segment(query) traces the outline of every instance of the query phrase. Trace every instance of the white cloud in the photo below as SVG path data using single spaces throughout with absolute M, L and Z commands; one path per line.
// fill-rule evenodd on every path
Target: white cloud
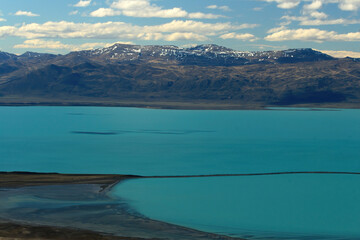
M 121 15 L 133 17 L 142 17 L 146 18 L 150 17 L 167 18 L 186 18 L 209 19 L 216 19 L 224 16 L 212 14 L 197 12 L 193 13 L 189 13 L 181 8 L 176 7 L 169 9 L 165 9 L 155 4 L 151 4 L 149 0 L 115 0 L 110 6 L 110 8 L 101 8 L 94 11 L 90 13 L 90 16 L 99 17 Z
M 260 26 L 259 24 L 242 24 L 240 25 L 239 25 L 237 29 L 249 29 L 254 28 Z
M 340 4 L 339 2 L 339 7 L 341 10 L 348 11 L 357 11 L 360 7 L 360 0 L 339 0 Z
M 288 49 L 288 47 L 284 45 L 280 46 L 276 46 L 263 44 L 249 44 L 249 46 L 253 46 L 263 50 L 264 49 Z
M 313 2 L 304 6 L 304 9 L 309 10 L 311 11 L 320 9 L 323 5 L 323 1 L 319 0 L 314 0 Z
M 0 22 L 6 21 L 6 19 L 0 17 Z
M 33 13 L 29 11 L 22 11 L 21 10 L 17 11 L 14 15 L 18 16 L 22 16 L 35 17 L 40 15 Z
M 318 20 L 319 19 L 324 19 L 328 18 L 328 15 L 326 13 L 318 11 L 318 10 L 322 8 L 324 0 L 313 0 L 311 3 L 303 6 L 303 15 L 307 17 L 305 19 L 304 21 L 306 21 L 314 19 Z
M 241 34 L 239 33 L 238 33 L 231 32 L 231 33 L 224 34 L 220 36 L 220 38 L 225 39 L 235 39 L 245 41 L 254 41 L 258 39 L 252 34 L 246 33 Z
M 90 13 L 90 16 L 95 17 L 101 17 L 112 16 L 121 15 L 121 12 L 110 8 L 100 8 Z
M 216 19 L 223 16 L 219 15 L 212 14 L 206 13 L 196 12 L 194 13 L 188 13 L 187 18 L 198 19 Z
M 186 40 L 201 41 L 205 41 L 209 39 L 209 38 L 204 35 L 198 34 L 199 33 L 187 32 L 176 32 L 168 34 L 156 32 L 155 33 L 149 32 L 147 33 L 140 33 L 135 36 L 139 39 L 146 40 L 158 40 L 173 41 Z
M 304 10 L 317 10 L 321 8 L 325 4 L 333 3 L 337 3 L 339 8 L 340 9 L 344 11 L 357 11 L 360 7 L 360 0 L 261 0 L 264 1 L 269 2 L 273 2 L 277 3 L 277 7 L 279 8 L 286 9 L 291 9 L 297 7 L 302 2 L 306 4 L 305 6 L 304 4 Z
M 198 44 L 190 43 L 192 44 L 186 44 L 180 46 L 183 48 L 192 48 L 198 46 Z
M 292 16 L 284 16 L 280 19 L 284 19 L 290 21 L 299 21 L 299 24 L 303 26 L 310 26 L 329 25 L 336 25 L 341 24 L 345 25 L 354 24 L 359 24 L 360 22 L 360 18 L 359 20 L 355 19 L 345 19 L 341 18 L 337 19 L 320 19 L 320 17 L 316 19 L 312 19 L 307 16 L 296 17 Z
M 287 9 L 295 8 L 296 7 L 300 4 L 301 0 L 264 0 L 267 2 L 276 2 L 278 8 Z
M 210 5 L 206 7 L 209 9 L 217 9 L 225 11 L 231 11 L 231 9 L 227 6 L 222 6 L 214 5 Z
M 312 17 L 318 19 L 324 19 L 328 17 L 328 15 L 323 12 L 316 11 L 312 11 L 308 14 Z
M 267 31 L 267 33 L 273 33 L 281 31 L 287 29 L 286 26 L 282 25 L 283 26 L 273 28 Z
M 164 9 L 161 7 L 154 4 L 150 4 L 150 0 L 117 0 L 112 3 L 110 7 L 121 10 L 125 16 L 140 17 L 155 17 L 170 18 L 183 17 L 187 17 L 188 13 L 184 10 L 176 7 L 171 9 Z
M 231 30 L 238 30 L 248 28 L 252 28 L 258 25 L 254 24 L 249 24 L 233 25 L 230 23 L 206 23 L 197 21 L 189 20 L 185 21 L 179 20 L 173 20 L 173 21 L 161 25 L 151 26 L 145 26 L 144 29 L 147 32 L 154 32 L 152 31 L 161 32 L 193 32 L 205 34 L 210 35 L 214 35 L 214 33 L 219 32 Z
M 73 10 L 75 11 L 72 11 L 68 14 L 71 15 L 75 15 L 79 13 L 79 11 L 77 10 Z
M 109 43 L 97 42 L 93 43 L 73 44 L 66 44 L 62 43 L 59 41 L 48 40 L 36 39 L 32 39 L 30 40 L 25 40 L 22 44 L 18 44 L 13 47 L 13 48 L 20 49 L 24 48 L 27 49 L 63 49 L 72 51 L 87 50 L 98 48 L 108 47 L 114 45 L 115 43 Z M 133 44 L 132 42 L 116 42 L 116 43 Z
M 301 22 L 300 21 L 300 25 L 307 26 L 311 26 L 328 25 L 336 25 L 341 24 L 345 25 L 352 24 L 360 24 L 360 20 L 353 20 L 345 19 L 339 18 L 341 19 L 325 20 L 318 19 L 312 20 L 305 20 Z
M 60 41 L 48 41 L 37 39 L 33 39 L 31 40 L 27 40 L 22 44 L 18 44 L 13 47 L 14 48 L 27 48 L 46 49 L 71 49 L 71 45 L 61 43 Z
M 184 40 L 205 41 L 211 36 L 217 36 L 225 34 L 229 31 L 235 31 L 241 29 L 255 27 L 255 24 L 246 24 L 234 25 L 230 23 L 206 23 L 198 21 L 189 20 L 185 21 L 178 20 L 174 20 L 165 24 L 141 26 L 122 22 L 88 23 L 78 23 L 62 21 L 58 22 L 48 22 L 41 24 L 36 23 L 26 24 L 19 26 L 0 26 L 0 38 L 10 36 L 20 37 L 29 39 L 50 38 L 89 38 L 143 40 L 160 40 L 171 41 Z
M 113 46 L 115 44 L 128 44 L 133 45 L 134 43 L 130 41 L 125 41 L 127 42 L 121 41 L 116 41 L 118 42 L 109 43 L 97 42 L 85 43 L 78 45 L 73 45 L 75 46 L 74 50 L 89 50 L 99 48 L 103 48 Z
M 74 7 L 86 7 L 90 5 L 91 4 L 91 0 L 80 0 L 78 3 L 74 4 Z
M 17 29 L 16 27 L 10 26 L 0 26 L 0 38 L 6 37 L 9 36 L 15 36 Z
M 316 51 L 320 51 L 331 56 L 338 58 L 350 57 L 355 58 L 360 58 L 360 52 L 348 51 L 342 51 L 326 50 L 318 50 Z
M 191 32 L 177 32 L 170 34 L 165 37 L 164 39 L 167 41 L 171 41 L 186 40 L 204 41 L 208 40 L 209 38 L 203 35 Z
M 270 41 L 286 41 L 290 40 L 309 41 L 319 42 L 330 41 L 360 41 L 360 32 L 352 32 L 344 34 L 340 34 L 334 31 L 329 31 L 312 28 L 310 29 L 287 29 L 278 31 L 271 34 L 265 37 L 265 40 Z
M 329 16 L 325 13 L 319 10 L 325 5 L 331 3 L 335 4 L 337 3 L 340 7 L 342 3 L 348 2 L 346 3 L 356 4 L 356 2 L 360 2 L 360 0 L 262 0 L 269 2 L 276 2 L 279 4 L 287 3 L 288 4 L 300 3 L 303 2 L 304 4 L 301 12 L 302 16 L 289 16 L 287 15 L 280 18 L 289 21 L 287 22 L 298 21 L 299 25 L 306 26 L 332 25 L 341 24 L 345 25 L 350 24 L 358 24 L 360 20 L 352 19 L 346 19 L 342 18 L 336 19 L 328 19 Z

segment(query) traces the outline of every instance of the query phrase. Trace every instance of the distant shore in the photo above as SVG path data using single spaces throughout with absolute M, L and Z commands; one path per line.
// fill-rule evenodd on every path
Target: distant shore
M 106 107 L 131 107 L 140 108 L 163 109 L 194 110 L 265 110 L 269 108 L 279 108 L 283 107 L 290 108 L 323 108 L 346 109 L 360 109 L 360 103 L 342 102 L 316 103 L 309 103 L 289 105 L 269 105 L 259 102 L 239 102 L 228 100 L 219 101 L 205 100 L 171 100 L 167 99 L 161 100 L 136 100 L 128 99 L 122 100 L 118 99 L 98 98 L 63 99 L 59 98 L 54 98 L 20 97 L 0 97 L 0 106 L 83 106 Z
M 120 209 L 115 205 L 109 208 L 110 204 L 104 204 L 98 203 L 95 208 L 91 205 L 78 208 L 75 208 L 75 212 L 77 221 L 82 218 L 84 220 L 96 217 L 97 223 L 94 225 L 85 221 L 80 223 L 81 227 L 76 227 L 80 224 L 74 220 L 73 228 L 50 223 L 45 225 L 37 222 L 37 220 L 31 221 L 19 221 L 2 217 L 0 219 L 0 239 L 36 239 L 40 240 L 51 239 L 93 240 L 124 239 L 209 239 L 239 239 L 199 231 L 159 221 L 149 219 L 145 217 Z M 23 172 L 0 172 L 0 191 L 8 191 L 12 189 L 20 190 L 29 187 L 43 187 L 59 185 L 61 192 L 61 197 L 65 195 L 90 195 L 87 189 L 98 189 L 91 193 L 91 198 L 103 198 L 114 184 L 124 180 L 136 178 L 141 176 L 124 175 L 100 174 L 82 175 L 76 174 L 39 173 Z M 52 210 L 61 219 L 61 215 L 74 214 L 72 209 L 65 209 L 63 213 L 61 208 L 58 212 Z M 124 234 L 113 234 L 111 230 L 115 225 L 116 231 Z M 106 226 L 106 229 L 101 229 L 101 226 Z M 112 225 L 108 226 L 109 221 Z

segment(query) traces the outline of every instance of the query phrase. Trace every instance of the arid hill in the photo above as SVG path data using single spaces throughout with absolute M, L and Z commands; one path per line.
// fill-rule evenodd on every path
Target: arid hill
M 268 106 L 302 105 L 317 106 L 360 107 L 360 60 L 351 58 L 338 59 L 311 49 L 293 49 L 282 51 L 242 52 L 215 45 L 203 45 L 185 49 L 174 46 L 145 46 L 117 44 L 108 48 L 86 51 L 72 52 L 66 55 L 43 54 L 28 52 L 19 56 L 0 51 L 0 104 L 11 105 L 31 104 L 50 105 L 76 104 L 87 105 L 122 105 L 136 101 L 141 106 L 156 103 L 159 108 L 164 103 L 185 103 L 210 103 L 214 105 L 225 104 L 241 108 L 254 108 Z

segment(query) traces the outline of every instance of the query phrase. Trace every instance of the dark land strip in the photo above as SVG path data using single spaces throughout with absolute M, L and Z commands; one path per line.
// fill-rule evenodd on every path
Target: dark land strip
M 224 174 L 181 175 L 155 176 L 126 175 L 116 174 L 70 174 L 48 173 L 44 173 L 24 172 L 21 171 L 17 172 L 0 172 L 0 188 L 13 188 L 31 186 L 57 185 L 80 184 L 96 184 L 101 185 L 102 189 L 108 189 L 115 184 L 123 180 L 142 178 L 189 178 L 212 177 L 258 176 L 284 175 L 301 174 L 335 174 L 356 175 L 360 175 L 360 172 L 332 171 L 299 171 L 277 172 L 255 173 Z
M 81 97 L 69 99 L 36 97 L 19 96 L 13 97 L 0 97 L 0 106 L 12 106 L 16 107 L 29 106 L 75 106 L 98 107 L 122 107 L 139 108 L 181 110 L 273 110 L 270 108 L 304 108 L 313 109 L 314 111 L 318 111 L 322 109 L 328 110 L 345 109 L 360 109 L 360 102 L 337 102 L 315 103 L 303 103 L 283 105 L 269 104 L 258 102 L 240 102 L 232 101 L 192 99 L 190 100 L 170 100 L 168 99 L 152 100 L 145 101 L 137 99 L 128 100 L 116 99 L 88 98 L 81 98 Z M 299 111 L 303 111 L 298 109 L 297 109 Z
M 277 172 L 257 173 L 252 173 L 232 174 L 213 174 L 197 175 L 193 175 L 163 176 L 141 176 L 141 178 L 196 178 L 215 177 L 236 177 L 257 176 L 263 176 L 280 175 L 284 175 L 305 174 L 335 174 L 356 175 L 360 175 L 360 172 L 351 172 L 323 171 L 291 171 L 289 172 Z
M 93 135 L 108 135 L 127 134 L 149 134 L 170 135 L 183 135 L 187 134 L 206 133 L 212 133 L 215 131 L 201 130 L 148 130 L 143 129 L 139 130 L 126 130 L 106 131 L 71 131 L 70 133 L 74 134 Z

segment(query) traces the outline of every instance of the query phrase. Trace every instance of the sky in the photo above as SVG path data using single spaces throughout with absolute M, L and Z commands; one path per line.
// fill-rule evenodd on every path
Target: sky
M 325 52 L 334 56 L 342 57 L 347 56 L 360 57 L 360 0 L 24 0 L 0 0 L 0 51 L 21 54 L 27 51 L 55 53 L 63 54 L 73 51 L 106 47 L 116 43 L 124 43 L 146 45 L 175 45 L 181 47 L 188 47 L 201 44 L 216 44 L 237 50 L 246 51 L 280 50 L 292 48 L 311 48 Z

